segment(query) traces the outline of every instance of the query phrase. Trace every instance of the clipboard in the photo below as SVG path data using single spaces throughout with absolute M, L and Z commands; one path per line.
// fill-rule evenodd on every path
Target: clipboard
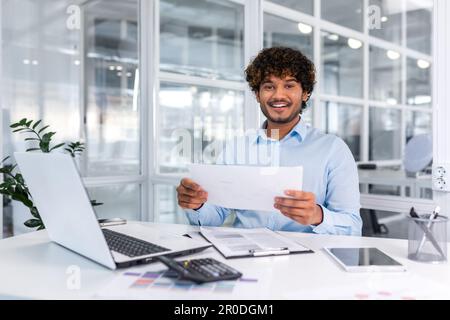
M 232 228 L 200 227 L 200 234 L 216 248 L 222 255 L 226 259 L 250 257 L 257 257 L 276 256 L 292 254 L 309 253 L 315 253 L 312 250 L 291 239 L 287 238 L 282 235 L 267 228 L 244 229 Z

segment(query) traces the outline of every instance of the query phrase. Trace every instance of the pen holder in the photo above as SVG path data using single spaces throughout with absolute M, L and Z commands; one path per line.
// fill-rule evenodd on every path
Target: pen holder
M 447 224 L 448 218 L 443 216 L 439 216 L 434 219 L 429 219 L 430 216 L 425 216 L 422 218 L 415 218 L 409 217 L 408 240 L 408 258 L 415 261 L 430 263 L 443 263 L 447 262 Z

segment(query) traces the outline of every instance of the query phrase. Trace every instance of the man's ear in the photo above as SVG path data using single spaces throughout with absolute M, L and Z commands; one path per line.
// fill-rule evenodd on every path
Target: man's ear
M 255 93 L 256 99 L 259 104 L 260 102 L 260 98 L 259 91 L 258 91 L 256 92 Z
M 308 101 L 310 97 L 310 93 L 306 92 L 303 92 L 302 96 L 302 100 L 303 102 L 307 102 Z

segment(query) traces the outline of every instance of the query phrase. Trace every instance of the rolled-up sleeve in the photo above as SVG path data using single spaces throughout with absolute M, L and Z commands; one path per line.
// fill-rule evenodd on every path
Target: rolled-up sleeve
M 323 222 L 312 229 L 314 233 L 323 234 L 348 235 L 361 236 L 362 230 L 362 221 L 360 215 L 360 198 L 358 173 L 356 164 L 352 154 L 347 145 L 340 139 L 336 139 L 333 145 L 327 172 L 328 172 L 328 180 L 325 200 L 323 204 L 319 204 L 323 211 Z

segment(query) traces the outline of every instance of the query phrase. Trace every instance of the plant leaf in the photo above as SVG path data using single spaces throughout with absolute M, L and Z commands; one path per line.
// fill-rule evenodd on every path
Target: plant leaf
M 38 134 L 39 132 L 39 134 L 51 126 L 48 125 L 46 126 L 45 126 L 39 130 Z
M 15 178 L 17 182 L 21 184 L 25 184 L 25 182 L 22 175 L 18 173 L 18 174 L 15 175 Z
M 34 207 L 30 209 L 30 211 L 33 217 L 40 219 L 40 215 L 36 207 Z
M 57 132 L 49 132 L 45 134 L 42 137 L 42 141 L 45 142 L 50 142 L 52 138 L 56 133 Z
M 2 160 L 1 163 L 2 163 L 9 159 L 11 157 L 9 156 L 8 156 Z
M 33 207 L 33 202 L 23 195 L 21 194 L 12 194 L 12 199 L 23 203 L 26 207 L 31 208 Z
M 42 221 L 37 219 L 30 219 L 28 220 L 23 224 L 27 227 L 32 228 L 40 227 L 42 225 Z
M 30 148 L 25 151 L 27 152 L 35 151 L 39 151 L 42 149 L 38 148 Z
M 35 130 L 38 125 L 42 122 L 42 120 L 38 120 L 33 126 L 32 129 Z
M 36 138 L 28 138 L 24 139 L 24 141 L 40 141 L 40 139 Z
M 11 125 L 10 124 L 10 128 L 16 128 L 22 125 L 19 123 L 15 123 Z
M 61 143 L 51 148 L 50 151 L 54 150 L 61 147 L 65 145 L 65 143 Z

